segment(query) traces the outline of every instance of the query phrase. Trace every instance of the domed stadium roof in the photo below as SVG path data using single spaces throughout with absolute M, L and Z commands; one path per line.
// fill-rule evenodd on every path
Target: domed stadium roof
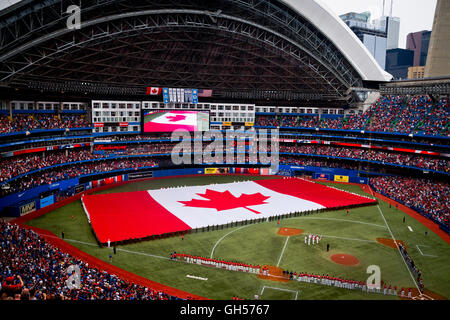
M 125 89 L 128 94 L 144 94 L 147 86 L 196 88 L 210 88 L 217 92 L 235 91 L 287 93 L 305 97 L 313 95 L 321 99 L 345 99 L 353 88 L 362 88 L 366 81 L 384 82 L 390 80 L 390 75 L 383 71 L 361 42 L 345 24 L 318 0 L 193 0 L 81 0 L 81 29 L 67 28 L 72 12 L 66 12 L 70 3 L 64 0 L 23 0 L 0 11 L 0 85 L 61 90 L 86 91 L 88 87 Z

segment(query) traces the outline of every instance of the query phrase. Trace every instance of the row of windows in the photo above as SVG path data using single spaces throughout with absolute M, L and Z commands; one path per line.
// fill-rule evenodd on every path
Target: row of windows
M 99 118 L 94 117 L 93 120 L 94 123 L 109 123 L 128 122 L 140 122 L 140 117 L 97 117 Z
M 92 105 L 93 109 L 140 109 L 141 104 L 139 103 L 141 102 L 115 102 L 111 101 L 107 102 L 94 102 L 93 100 Z
M 338 114 L 342 115 L 344 114 L 344 110 L 342 109 L 323 109 L 322 112 L 324 114 Z
M 253 117 L 249 118 L 229 118 L 225 117 L 223 118 L 211 117 L 211 122 L 247 122 L 254 122 L 254 118 Z
M 218 105 L 212 104 L 199 104 L 181 103 L 177 103 L 166 105 L 164 103 L 154 102 L 143 102 L 143 108 L 146 109 L 190 109 L 213 110 L 237 111 L 254 111 L 255 109 L 254 105 L 227 105 L 223 104 Z
M 240 112 L 217 112 L 212 112 L 210 113 L 211 117 L 247 117 L 254 118 L 254 113 L 247 113 L 243 112 L 239 113 Z
M 110 116 L 111 117 L 122 117 L 126 116 L 131 117 L 140 117 L 140 111 L 127 111 L 129 112 L 123 111 L 94 111 L 93 114 L 94 117 L 98 117 L 102 116 L 106 117 Z
M 256 107 L 252 105 L 214 104 L 200 104 L 178 103 L 167 105 L 161 102 L 142 102 L 143 108 L 146 109 L 193 109 L 202 110 L 235 111 L 277 112 L 284 113 L 295 113 L 318 114 L 320 110 L 317 108 L 278 107 Z M 60 108 L 60 102 L 45 102 L 23 101 L 12 101 L 11 106 L 13 110 L 58 110 L 62 108 L 62 110 L 86 110 L 87 104 L 78 102 L 63 102 Z M 92 105 L 94 109 L 108 109 L 112 110 L 121 109 L 140 109 L 141 102 L 127 102 L 103 101 L 93 101 Z M 322 113 L 327 114 L 344 114 L 344 109 L 322 109 Z M 122 111 L 116 115 L 112 112 L 109 114 L 102 113 L 103 116 L 126 116 Z M 4 100 L 1 105 L 1 109 L 7 109 L 7 104 Z M 100 111 L 95 111 L 93 116 L 100 117 Z M 130 111 L 127 116 L 132 116 L 130 113 Z M 135 116 L 139 116 L 136 111 Z
M 283 113 L 292 113 L 313 114 L 319 114 L 319 108 L 303 108 L 291 107 L 293 108 L 285 107 L 256 107 L 256 112 L 265 112 L 276 113 L 274 112 Z M 344 114 L 344 110 L 342 109 L 322 109 L 322 113 L 325 114 Z
M 245 130 L 247 128 L 248 131 L 248 127 L 246 127 L 242 125 L 233 125 L 229 126 L 217 125 L 211 125 L 210 130 L 216 130 L 227 129 L 240 130 Z
M 93 130 L 97 133 L 102 132 L 128 132 L 135 131 L 133 132 L 140 131 L 139 126 L 121 127 L 117 126 L 114 126 L 110 127 L 98 127 Z
M 319 108 L 282 107 L 269 106 L 267 107 L 260 107 L 252 105 L 217 104 L 206 104 L 198 103 L 200 104 L 182 103 L 174 103 L 167 105 L 161 102 L 146 102 L 142 102 L 143 109 L 187 109 L 229 111 L 271 112 L 290 113 L 319 114 Z M 124 109 L 135 108 L 139 109 L 141 104 L 140 102 L 122 102 L 113 102 L 93 102 L 93 109 Z M 344 114 L 344 110 L 335 108 L 331 109 L 322 109 L 322 113 L 327 114 Z
M 235 111 L 254 111 L 254 106 L 250 105 L 211 105 L 211 110 L 216 110 Z
M 188 109 L 205 110 L 209 110 L 210 106 L 209 104 L 201 104 L 181 103 L 175 103 L 167 105 L 163 103 L 155 102 L 143 102 L 143 109 Z
M 68 102 L 60 104 L 60 102 L 45 102 L 23 101 L 11 101 L 11 106 L 12 110 L 86 110 L 88 104 L 77 102 Z M 5 102 L 1 104 L 1 109 L 7 110 L 7 103 Z

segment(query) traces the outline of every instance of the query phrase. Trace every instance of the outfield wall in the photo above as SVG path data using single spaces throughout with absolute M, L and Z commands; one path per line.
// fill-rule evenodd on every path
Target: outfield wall
M 359 176 L 360 172 L 359 171 L 336 168 L 328 168 L 309 166 L 283 165 L 279 165 L 279 169 L 282 175 L 292 176 L 299 175 L 310 175 L 314 179 L 333 181 L 340 182 L 347 182 L 361 184 L 365 184 L 369 183 L 369 178 Z

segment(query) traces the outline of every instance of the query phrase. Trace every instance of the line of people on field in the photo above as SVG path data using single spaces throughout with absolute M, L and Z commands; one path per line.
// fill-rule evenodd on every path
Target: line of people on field
M 306 235 L 304 239 L 306 245 L 310 246 L 311 245 L 317 244 L 321 241 L 322 237 L 321 235 L 309 234 L 310 235 Z
M 424 287 L 422 279 L 422 275 L 421 272 L 415 264 L 414 262 L 407 252 L 405 247 L 400 243 L 398 243 L 399 248 L 402 255 L 405 261 L 409 267 L 413 272 L 415 274 L 418 285 L 419 290 L 423 293 Z
M 182 261 L 188 263 L 213 267 L 220 268 L 232 271 L 238 271 L 251 273 L 258 274 L 262 268 L 258 265 L 255 265 L 238 262 L 234 262 L 218 259 L 206 258 L 199 256 L 174 252 L 169 255 L 170 260 L 175 260 Z

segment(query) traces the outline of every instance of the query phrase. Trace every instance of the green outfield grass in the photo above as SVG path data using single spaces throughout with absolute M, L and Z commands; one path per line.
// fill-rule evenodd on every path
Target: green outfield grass
M 278 266 L 286 270 L 339 276 L 345 278 L 363 281 L 369 276 L 366 272 L 368 265 L 380 265 L 382 281 L 400 287 L 416 287 L 398 251 L 379 244 L 375 238 L 391 238 L 391 232 L 396 239 L 404 241 L 410 255 L 422 271 L 425 288 L 446 297 L 450 297 L 450 246 L 430 230 L 425 236 L 426 229 L 422 224 L 381 200 L 379 206 L 374 206 L 351 209 L 348 215 L 346 209 L 280 220 L 280 225 L 275 221 L 241 226 L 206 232 L 191 233 L 183 238 L 176 237 L 130 244 L 117 247 L 117 254 L 113 256 L 112 264 L 152 280 L 211 299 L 230 299 L 234 296 L 251 299 L 257 294 L 263 299 L 366 299 L 399 299 L 391 296 L 377 295 L 294 281 L 286 283 L 260 279 L 255 275 L 188 264 L 168 259 L 170 253 L 174 251 L 207 257 L 244 262 L 253 264 Z M 80 200 L 70 204 L 29 222 L 30 225 L 49 230 L 59 236 L 64 230 L 66 240 L 78 248 L 107 262 L 112 249 L 98 247 L 81 205 Z M 152 180 L 130 184 L 100 192 L 107 193 L 132 191 L 184 185 L 201 185 L 255 179 L 270 179 L 274 177 L 199 176 L 183 178 Z M 358 266 L 344 266 L 333 263 L 329 258 L 333 253 L 346 253 L 357 257 L 360 261 Z M 320 244 L 309 247 L 303 243 L 306 233 L 322 234 L 323 238 Z M 280 227 L 298 228 L 303 230 L 304 234 L 288 237 L 277 235 Z M 367 196 L 358 186 L 330 184 L 335 187 Z M 187 274 L 207 279 L 207 281 L 187 278 Z M 326 252 L 326 243 L 330 244 L 330 252 Z M 406 222 L 401 221 L 406 215 Z

